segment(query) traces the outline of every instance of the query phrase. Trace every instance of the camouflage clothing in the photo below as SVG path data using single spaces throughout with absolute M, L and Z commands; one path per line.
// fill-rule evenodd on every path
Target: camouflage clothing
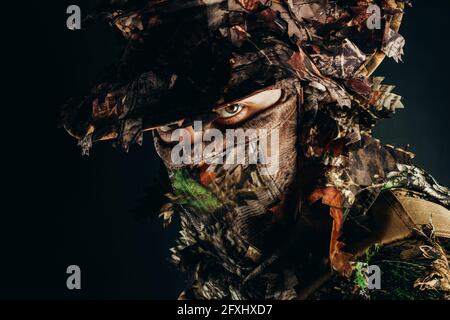
M 335 299 L 339 300 L 348 299 L 381 300 L 450 300 L 450 271 L 448 259 L 449 255 L 450 243 L 448 239 L 435 239 L 432 235 L 418 234 L 412 238 L 400 241 L 384 246 L 375 246 L 357 263 L 363 268 L 368 265 L 378 265 L 381 271 L 381 289 L 368 289 L 366 275 L 359 267 L 349 279 L 335 275 L 325 284 L 311 295 L 308 299 Z
M 413 154 L 404 149 L 383 145 L 371 135 L 377 121 L 391 116 L 403 106 L 400 96 L 392 92 L 395 86 L 383 84 L 384 78 L 371 75 L 385 57 L 401 61 L 405 40 L 398 32 L 408 0 L 285 0 L 275 1 L 253 0 L 106 0 L 96 17 L 105 18 L 127 42 L 116 72 L 97 86 L 82 101 L 67 106 L 63 113 L 63 126 L 79 140 L 83 153 L 87 154 L 95 141 L 112 139 L 127 151 L 133 142 L 141 144 L 145 130 L 153 130 L 156 149 L 167 168 L 173 188 L 161 213 L 167 226 L 175 212 L 181 216 L 182 230 L 172 256 L 175 264 L 191 275 L 190 283 L 184 297 L 199 299 L 295 299 L 318 298 L 413 298 L 428 297 L 443 298 L 448 290 L 448 263 L 441 234 L 425 231 L 430 212 L 414 213 L 415 221 L 402 225 L 392 210 L 402 206 L 389 197 L 399 190 L 434 204 L 441 220 L 433 226 L 439 233 L 448 226 L 449 190 L 437 184 L 432 177 L 413 165 Z M 280 129 L 280 171 L 266 176 L 262 165 L 206 165 L 201 160 L 177 166 L 170 157 L 171 145 L 162 139 L 161 129 L 188 128 L 198 119 L 214 127 L 218 108 L 236 103 L 247 96 L 275 88 L 281 90 L 280 99 L 270 107 L 239 124 L 241 128 Z M 364 286 L 363 263 L 378 263 L 383 272 L 384 286 L 381 291 L 368 291 Z M 368 22 L 375 6 L 380 10 L 380 28 L 372 28 Z

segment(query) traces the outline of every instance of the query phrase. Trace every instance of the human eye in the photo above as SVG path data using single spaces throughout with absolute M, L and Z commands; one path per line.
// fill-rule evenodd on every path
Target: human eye
M 242 104 L 236 103 L 217 110 L 216 111 L 216 112 L 220 118 L 227 118 L 235 116 L 241 112 L 244 108 L 244 107 Z
M 228 126 L 237 125 L 248 120 L 260 112 L 272 106 L 278 102 L 282 94 L 282 89 L 270 89 L 255 94 L 251 96 L 225 106 L 214 109 L 214 110 L 218 116 L 215 121 L 216 124 L 220 126 Z

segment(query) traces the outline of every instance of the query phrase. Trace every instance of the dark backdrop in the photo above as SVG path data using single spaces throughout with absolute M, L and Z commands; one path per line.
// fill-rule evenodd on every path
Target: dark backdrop
M 107 143 L 96 145 L 90 157 L 82 157 L 74 140 L 61 130 L 56 128 L 57 109 L 68 97 L 79 95 L 89 88 L 101 71 L 117 58 L 118 48 L 114 38 L 106 27 L 97 27 L 90 33 L 66 30 L 66 9 L 69 4 L 79 4 L 85 14 L 89 9 L 92 1 L 30 2 L 18 8 L 4 8 L 2 12 L 5 35 L 2 39 L 3 64 L 2 99 L 2 193 L 0 232 L 0 298 L 110 298 L 167 299 L 174 298 L 183 287 L 184 279 L 168 262 L 168 250 L 177 232 L 176 224 L 164 231 L 159 218 L 135 219 L 132 211 L 157 172 L 158 162 L 148 135 L 143 147 L 135 147 L 127 154 L 112 148 Z M 394 119 L 381 122 L 375 134 L 385 142 L 402 146 L 411 143 L 411 150 L 417 153 L 417 164 L 426 168 L 443 184 L 450 185 L 450 173 L 448 165 L 450 159 L 449 140 L 450 104 L 448 100 L 449 86 L 449 42 L 448 29 L 450 2 L 439 0 L 417 0 L 414 7 L 408 11 L 401 31 L 407 39 L 406 54 L 403 65 L 387 61 L 377 73 L 386 76 L 386 83 L 396 84 L 398 93 L 404 96 L 406 110 L 398 112 Z M 82 291 L 70 291 L 66 289 L 66 266 L 78 264 L 82 270 Z

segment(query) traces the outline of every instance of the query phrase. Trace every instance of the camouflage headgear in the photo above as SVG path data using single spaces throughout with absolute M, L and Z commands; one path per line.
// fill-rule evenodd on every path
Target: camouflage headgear
M 337 137 L 348 136 L 353 140 L 358 139 L 361 131 L 370 130 L 374 119 L 386 116 L 401 105 L 399 97 L 390 93 L 393 87 L 381 85 L 379 77 L 372 80 L 369 76 L 386 55 L 400 60 L 404 39 L 397 33 L 406 1 L 382 0 L 286 0 L 274 1 L 252 0 L 111 0 L 104 1 L 94 18 L 104 18 L 121 32 L 127 43 L 115 74 L 95 87 L 81 102 L 68 104 L 63 112 L 63 126 L 79 140 L 84 152 L 88 152 L 94 140 L 114 139 L 126 150 L 132 142 L 142 143 L 143 131 L 184 118 L 193 118 L 209 112 L 217 105 L 242 97 L 285 78 L 296 77 L 302 81 L 304 94 L 302 110 L 306 125 L 321 113 L 328 114 L 334 119 L 338 111 L 342 116 L 336 120 Z M 371 4 L 381 9 L 381 29 L 368 29 L 367 19 L 371 16 Z M 340 109 L 330 110 L 329 105 L 335 103 Z M 310 147 L 314 148 L 314 142 L 310 136 Z

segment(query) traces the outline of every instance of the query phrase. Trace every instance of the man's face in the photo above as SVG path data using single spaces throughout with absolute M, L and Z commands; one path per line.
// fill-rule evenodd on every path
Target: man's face
M 293 80 L 286 80 L 238 100 L 213 108 L 214 116 L 205 118 L 183 127 L 183 121 L 171 125 L 158 128 L 155 134 L 155 145 L 168 170 L 176 196 L 192 198 L 184 201 L 184 208 L 197 215 L 202 219 L 220 211 L 232 212 L 232 220 L 239 221 L 235 226 L 244 239 L 258 247 L 264 247 L 249 235 L 243 234 L 249 227 L 245 224 L 257 225 L 263 230 L 262 224 L 270 225 L 273 217 L 269 210 L 280 202 L 281 198 L 293 181 L 296 173 L 297 155 L 298 101 L 299 83 Z M 250 213 L 262 221 L 255 223 L 240 216 Z M 204 204 L 196 201 L 208 194 Z M 200 157 L 195 153 L 200 149 Z M 239 139 L 241 134 L 245 135 L 243 139 Z M 185 154 L 177 158 L 180 153 Z

